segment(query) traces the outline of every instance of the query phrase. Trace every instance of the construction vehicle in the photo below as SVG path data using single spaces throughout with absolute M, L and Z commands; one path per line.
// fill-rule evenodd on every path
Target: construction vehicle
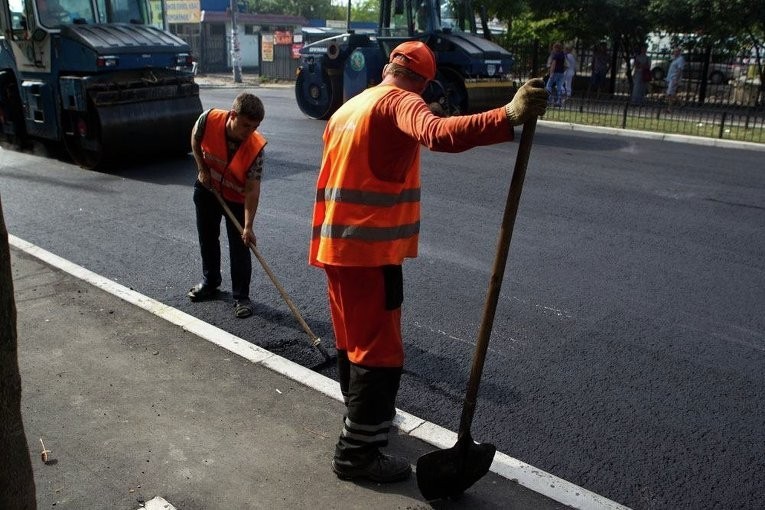
M 513 64 L 513 56 L 502 47 L 477 35 L 475 19 L 469 0 L 456 0 L 462 11 L 471 15 L 463 17 L 462 23 L 451 23 L 441 14 L 446 12 L 445 0 L 381 0 L 378 29 L 374 35 L 357 33 L 353 30 L 306 45 L 301 50 L 301 60 L 296 81 L 296 100 L 303 113 L 314 119 L 327 119 L 344 102 L 363 90 L 380 82 L 383 68 L 392 49 L 402 42 L 410 40 L 419 40 L 425 43 L 435 52 L 437 64 L 437 75 L 423 94 L 423 98 L 443 115 L 455 115 L 483 111 L 506 103 L 514 92 L 513 83 L 508 76 Z M 468 20 L 467 30 L 463 18 Z
M 24 147 L 33 139 L 64 145 L 71 158 L 82 167 L 94 168 L 119 156 L 153 154 L 181 154 L 190 152 L 190 129 L 202 110 L 198 86 L 193 80 L 190 47 L 183 40 L 164 30 L 163 1 L 156 0 L 0 0 L 0 140 L 5 146 Z

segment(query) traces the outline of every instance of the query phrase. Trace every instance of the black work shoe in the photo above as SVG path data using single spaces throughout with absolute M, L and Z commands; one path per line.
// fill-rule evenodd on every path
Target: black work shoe
M 218 289 L 209 285 L 203 283 L 199 283 L 191 289 L 187 294 L 191 301 L 195 302 L 207 300 L 212 298 L 218 293 Z
M 332 464 L 332 469 L 339 478 L 345 480 L 350 480 L 362 478 L 376 482 L 383 483 L 402 481 L 408 479 L 411 474 L 411 467 L 407 459 L 400 457 L 388 455 L 378 452 L 371 462 L 365 465 L 359 467 L 353 466 L 345 466 L 333 459 Z

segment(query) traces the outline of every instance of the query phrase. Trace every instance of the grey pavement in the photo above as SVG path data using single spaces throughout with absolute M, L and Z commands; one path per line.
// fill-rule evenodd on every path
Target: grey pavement
M 233 73 L 218 73 L 200 74 L 195 76 L 195 82 L 202 88 L 245 88 L 273 86 L 294 88 L 294 81 L 276 81 L 272 80 L 264 81 L 259 74 L 243 73 L 241 75 L 241 82 L 234 82 Z
M 39 508 L 106 509 L 164 508 L 161 498 L 177 509 L 252 509 L 257 508 L 392 509 L 447 508 L 558 509 L 567 507 L 492 472 L 469 489 L 460 500 L 429 503 L 420 496 L 415 480 L 387 485 L 341 481 L 331 472 L 330 461 L 341 422 L 342 403 L 263 364 L 250 361 L 148 311 L 94 286 L 17 248 L 11 248 L 12 266 L 18 320 L 19 360 L 23 387 L 22 406 L 26 435 L 32 457 Z M 434 446 L 397 430 L 388 450 L 414 461 Z M 40 438 L 51 453 L 47 463 L 42 463 Z

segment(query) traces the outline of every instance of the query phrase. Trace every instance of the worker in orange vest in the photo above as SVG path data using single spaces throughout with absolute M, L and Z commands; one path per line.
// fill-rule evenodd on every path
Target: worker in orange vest
M 267 141 L 257 130 L 264 117 L 264 109 L 261 99 L 249 93 L 242 93 L 235 98 L 231 110 L 212 109 L 202 113 L 192 130 L 191 145 L 198 172 L 193 194 L 202 261 L 203 280 L 187 293 L 191 301 L 201 301 L 214 298 L 221 283 L 219 234 L 221 218 L 225 218 L 229 245 L 234 313 L 237 318 L 251 317 L 253 310 L 249 295 L 252 268 L 249 242 L 256 243 L 253 227 L 259 201 L 263 164 L 263 150 Z M 214 190 L 221 195 L 243 228 L 241 233 L 228 217 L 210 189 Z
M 350 99 L 330 118 L 323 135 L 324 149 L 313 216 L 309 263 L 326 270 L 329 299 L 337 350 L 339 382 L 346 406 L 344 423 L 332 463 L 332 470 L 342 479 L 364 478 L 377 482 L 391 482 L 409 478 L 411 470 L 408 460 L 382 453 L 379 448 L 387 445 L 404 359 L 401 331 L 401 305 L 403 301 L 402 261 L 417 254 L 420 219 L 420 144 L 434 151 L 459 152 L 475 147 L 513 140 L 513 127 L 545 112 L 548 96 L 542 80 L 534 80 L 521 87 L 508 105 L 480 114 L 446 118 L 435 116 L 420 96 L 437 72 L 433 52 L 420 41 L 408 41 L 394 48 L 383 71 L 383 82 Z

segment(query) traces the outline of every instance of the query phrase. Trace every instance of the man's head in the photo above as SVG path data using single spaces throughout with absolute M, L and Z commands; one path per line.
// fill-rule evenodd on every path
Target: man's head
M 675 57 L 679 56 L 681 53 L 681 48 L 677 47 L 675 47 L 672 52 L 672 55 Z
M 410 70 L 426 82 L 434 79 L 436 74 L 436 67 L 435 56 L 430 48 L 420 41 L 408 41 L 399 45 L 391 52 L 390 56 L 389 63 Z
M 257 96 L 249 93 L 241 93 L 235 99 L 231 109 L 227 126 L 229 132 L 229 136 L 238 141 L 243 141 L 257 129 L 262 121 L 265 115 L 263 103 Z

